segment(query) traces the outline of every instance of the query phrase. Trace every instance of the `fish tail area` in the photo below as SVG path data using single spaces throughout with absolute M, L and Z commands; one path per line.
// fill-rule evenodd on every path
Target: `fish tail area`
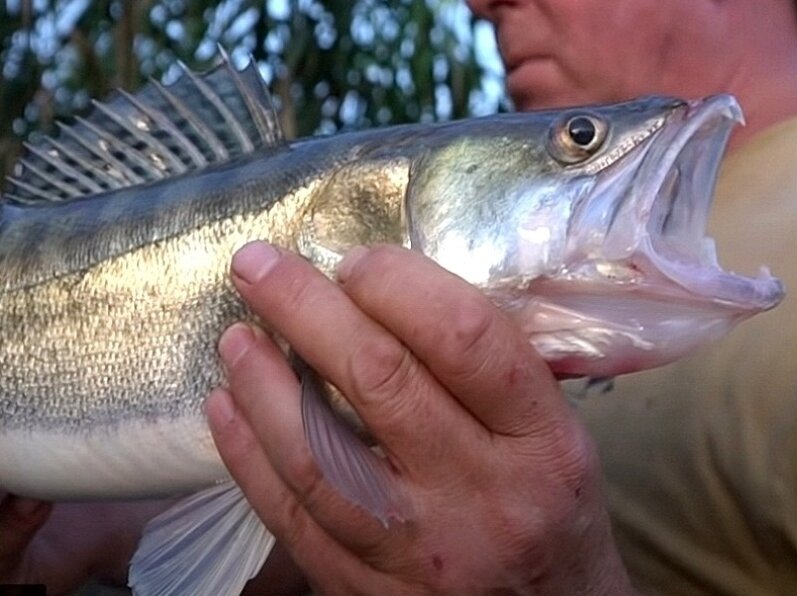
M 304 430 L 310 449 L 326 481 L 347 499 L 370 513 L 387 528 L 391 520 L 401 522 L 409 520 L 407 501 L 403 497 L 400 487 L 387 462 L 361 440 L 349 425 L 338 417 L 330 406 L 326 387 L 316 373 L 294 353 L 292 357 L 292 363 L 301 381 L 301 399 Z
M 274 537 L 262 523 L 248 503 L 239 487 L 233 482 L 225 482 L 188 497 L 148 523 L 130 566 L 129 585 L 136 596 L 154 596 L 184 594 L 195 596 L 217 596 L 221 594 L 240 594 L 249 579 L 255 576 L 262 566 L 274 544 Z

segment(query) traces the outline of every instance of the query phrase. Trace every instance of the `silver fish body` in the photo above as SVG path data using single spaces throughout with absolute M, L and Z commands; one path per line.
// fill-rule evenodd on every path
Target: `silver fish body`
M 50 180 L 89 157 L 50 169 L 39 185 L 18 183 L 0 219 L 0 486 L 17 493 L 53 499 L 144 497 L 193 491 L 227 477 L 204 422 L 203 401 L 212 388 L 225 382 L 215 349 L 219 334 L 234 321 L 252 318 L 227 279 L 230 257 L 246 241 L 264 239 L 301 253 L 330 275 L 346 249 L 358 244 L 395 243 L 419 250 L 482 289 L 516 318 L 540 353 L 562 374 L 606 376 L 662 364 L 723 333 L 743 318 L 776 305 L 783 293 L 778 281 L 765 274 L 750 280 L 720 270 L 704 231 L 716 171 L 729 131 L 741 115 L 733 98 L 723 96 L 697 103 L 654 97 L 617 105 L 509 115 L 437 125 L 415 125 L 286 143 L 262 143 L 205 167 L 187 167 L 171 175 L 75 198 L 76 175 L 61 183 L 65 195 L 39 201 Z M 170 158 L 155 154 L 153 172 Z M 110 160 L 104 176 L 124 169 Z M 147 111 L 130 109 L 122 114 L 134 119 Z M 83 140 L 112 141 L 84 132 Z
M 323 205 L 350 186 L 359 193 L 357 207 L 375 209 L 362 215 L 382 220 L 381 228 L 368 226 L 364 241 L 402 242 L 391 201 L 369 202 L 399 191 L 397 166 L 355 157 L 359 142 L 340 145 L 330 139 L 317 144 L 303 144 L 263 158 L 257 154 L 231 167 L 155 184 L 144 190 L 126 189 L 91 198 L 43 206 L 5 207 L 0 246 L 0 335 L 0 422 L 0 486 L 17 493 L 54 499 L 154 496 L 190 491 L 226 476 L 203 420 L 202 404 L 210 389 L 225 382 L 215 348 L 220 332 L 233 321 L 253 318 L 237 297 L 227 277 L 232 252 L 251 239 L 262 238 L 311 255 L 328 270 L 334 264 L 330 254 L 340 247 L 318 241 L 327 228 L 311 224 L 326 213 Z M 345 228 L 353 235 L 363 232 L 352 224 Z

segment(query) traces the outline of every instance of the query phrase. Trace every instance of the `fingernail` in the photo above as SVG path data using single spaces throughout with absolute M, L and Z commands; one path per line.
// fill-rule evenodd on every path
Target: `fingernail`
M 235 323 L 224 332 L 219 340 L 218 349 L 220 355 L 225 365 L 229 368 L 233 367 L 240 358 L 245 354 L 255 341 L 255 337 L 252 328 L 248 325 L 244 323 Z
M 206 402 L 206 412 L 210 425 L 217 429 L 221 429 L 231 423 L 236 414 L 236 408 L 230 393 L 224 389 L 218 388 L 212 391 Z
M 344 282 L 348 279 L 357 263 L 367 254 L 369 249 L 364 246 L 355 246 L 347 252 L 342 260 L 339 264 L 337 270 L 337 277 L 339 281 Z
M 255 283 L 264 277 L 275 265 L 279 257 L 279 252 L 272 246 L 262 241 L 254 241 L 245 245 L 234 254 L 232 261 L 232 269 L 234 273 L 248 283 Z
M 16 497 L 15 496 L 13 505 L 14 511 L 17 516 L 22 518 L 29 519 L 36 517 L 45 506 L 46 503 L 38 500 L 26 498 Z
M 251 330 L 256 341 L 267 339 L 270 337 L 262 327 L 258 324 L 254 323 L 249 323 L 250 330 Z

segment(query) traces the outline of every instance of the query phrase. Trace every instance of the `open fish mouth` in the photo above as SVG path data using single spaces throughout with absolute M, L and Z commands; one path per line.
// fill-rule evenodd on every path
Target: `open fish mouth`
M 634 195 L 645 198 L 638 204 L 637 216 L 648 221 L 638 247 L 641 260 L 637 265 L 649 276 L 666 278 L 694 297 L 744 311 L 758 311 L 772 308 L 780 302 L 785 292 L 782 284 L 763 267 L 755 279 L 724 271 L 718 262 L 713 239 L 707 236 L 706 230 L 719 168 L 732 128 L 745 122 L 741 108 L 731 95 L 719 95 L 702 100 L 686 103 L 672 114 L 647 151 L 637 173 Z
M 743 121 L 741 109 L 733 97 L 722 95 L 699 101 L 674 103 L 667 115 L 652 123 L 645 139 L 620 159 L 599 172 L 585 199 L 575 209 L 569 227 L 569 260 L 565 275 L 533 280 L 526 290 L 530 298 L 510 309 L 537 350 L 559 375 L 611 376 L 667 364 L 704 343 L 719 338 L 744 319 L 776 306 L 784 297 L 784 286 L 764 268 L 755 279 L 726 271 L 718 263 L 713 240 L 705 233 L 720 165 L 732 128 Z

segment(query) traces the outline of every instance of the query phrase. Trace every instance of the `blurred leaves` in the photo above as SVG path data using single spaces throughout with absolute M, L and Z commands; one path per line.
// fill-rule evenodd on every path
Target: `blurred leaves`
M 324 0 L 92 0 L 6 0 L 0 7 L 0 165 L 7 173 L 20 150 L 21 140 L 40 131 L 51 132 L 54 120 L 89 110 L 90 98 L 102 98 L 116 87 L 135 89 L 152 76 L 169 84 L 180 75 L 179 61 L 195 69 L 207 69 L 218 56 L 217 45 L 225 47 L 239 68 L 253 55 L 273 91 L 286 134 L 294 136 L 396 123 L 466 117 L 478 104 L 480 112 L 495 111 L 498 105 L 485 105 L 484 82 L 487 74 L 474 53 L 472 18 L 461 0 Z

